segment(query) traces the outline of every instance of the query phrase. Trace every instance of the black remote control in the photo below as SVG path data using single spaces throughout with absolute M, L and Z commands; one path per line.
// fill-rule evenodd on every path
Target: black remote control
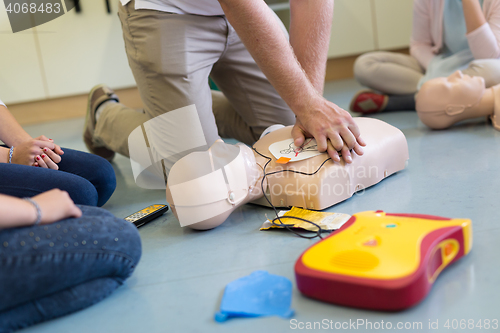
M 168 206 L 163 204 L 154 204 L 143 209 L 124 218 L 127 221 L 133 223 L 138 228 L 144 225 L 162 215 L 168 210 Z

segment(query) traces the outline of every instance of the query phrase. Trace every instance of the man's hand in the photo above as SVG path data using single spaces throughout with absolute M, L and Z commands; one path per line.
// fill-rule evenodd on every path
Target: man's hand
M 328 47 L 333 11 L 333 0 L 316 1 L 312 0 L 294 0 L 291 4 L 292 18 L 290 40 L 289 42 L 272 12 L 262 0 L 219 0 L 224 13 L 263 72 L 279 94 L 297 116 L 297 121 L 293 131 L 294 143 L 299 146 L 304 142 L 305 136 L 313 137 L 317 140 L 319 151 L 327 151 L 334 161 L 340 161 L 337 151 L 341 151 L 345 161 L 349 164 L 352 160 L 349 150 L 353 149 L 360 156 L 363 152 L 361 148 L 365 143 L 360 137 L 359 129 L 347 112 L 322 97 Z
M 340 158 L 338 152 L 341 152 L 345 162 L 351 163 L 352 159 L 350 151 L 352 149 L 359 155 L 363 155 L 363 150 L 361 146 L 367 146 L 362 138 L 358 127 L 348 112 L 323 98 L 318 96 L 305 110 L 297 115 L 297 120 L 295 125 L 292 130 L 292 134 L 295 146 L 300 146 L 304 143 L 305 137 L 315 137 L 320 152 L 326 151 L 333 160 L 339 162 Z
M 80 217 L 82 214 L 81 210 L 76 206 L 66 191 L 62 191 L 58 189 L 54 189 L 32 197 L 32 198 L 39 206 L 41 210 L 41 214 L 42 218 L 40 224 L 47 224 L 59 221 L 66 218 L 73 217 Z

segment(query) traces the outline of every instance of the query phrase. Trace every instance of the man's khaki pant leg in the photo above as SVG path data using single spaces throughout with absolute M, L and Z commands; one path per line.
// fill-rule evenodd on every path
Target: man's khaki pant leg
M 142 112 L 127 107 L 119 103 L 108 103 L 101 114 L 95 128 L 93 139 L 94 143 L 98 146 L 104 146 L 109 149 L 125 156 L 129 157 L 128 137 L 133 130 L 151 118 Z
M 212 98 L 208 80 L 213 64 L 218 61 L 225 49 L 227 33 L 225 18 L 174 14 L 151 10 L 134 10 L 135 1 L 132 1 L 125 6 L 119 5 L 119 12 L 128 60 L 143 102 L 145 114 L 132 116 L 128 111 L 126 116 L 130 118 L 130 125 L 122 124 L 126 121 L 118 116 L 103 112 L 98 124 L 98 134 L 106 146 L 121 153 L 129 152 L 122 148 L 127 145 L 128 136 L 132 130 L 143 122 L 174 110 L 195 104 L 208 147 L 219 138 L 214 116 L 212 112 Z M 179 126 L 186 126 L 189 131 L 189 124 L 179 124 Z M 171 142 L 173 147 L 179 142 Z

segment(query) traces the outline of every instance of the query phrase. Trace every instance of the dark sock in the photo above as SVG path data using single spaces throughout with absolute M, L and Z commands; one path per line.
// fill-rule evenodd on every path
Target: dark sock
M 398 111 L 415 110 L 415 95 L 413 94 L 408 94 L 404 95 L 389 95 L 388 98 L 388 102 L 384 110 L 385 111 Z

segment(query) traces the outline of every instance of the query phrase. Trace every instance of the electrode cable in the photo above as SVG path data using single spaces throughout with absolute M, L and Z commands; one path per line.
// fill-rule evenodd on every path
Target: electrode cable
M 267 176 L 284 172 L 288 172 L 295 173 L 308 176 L 312 176 L 319 172 L 320 169 L 324 166 L 327 161 L 331 160 L 330 157 L 324 160 L 317 170 L 311 173 L 307 173 L 299 171 L 286 169 L 272 172 L 266 174 L 266 169 L 269 164 L 272 160 L 272 158 L 264 155 L 255 149 L 255 147 L 251 148 L 259 155 L 267 159 L 267 161 L 263 168 L 263 175 L 261 183 L 261 189 L 264 197 L 268 203 L 273 209 L 277 217 L 270 221 L 273 225 L 285 227 L 289 231 L 295 234 L 300 237 L 308 239 L 313 239 L 317 237 L 323 239 L 321 232 L 327 230 L 323 230 L 317 223 L 299 217 L 291 216 L 280 216 L 275 206 L 271 202 L 267 196 L 264 190 L 264 182 Z M 298 220 L 309 223 L 317 227 L 316 235 L 312 236 L 306 236 L 292 229 L 293 224 L 286 224 L 281 221 L 281 219 L 287 219 L 285 218 Z M 275 222 L 279 220 L 279 224 Z

